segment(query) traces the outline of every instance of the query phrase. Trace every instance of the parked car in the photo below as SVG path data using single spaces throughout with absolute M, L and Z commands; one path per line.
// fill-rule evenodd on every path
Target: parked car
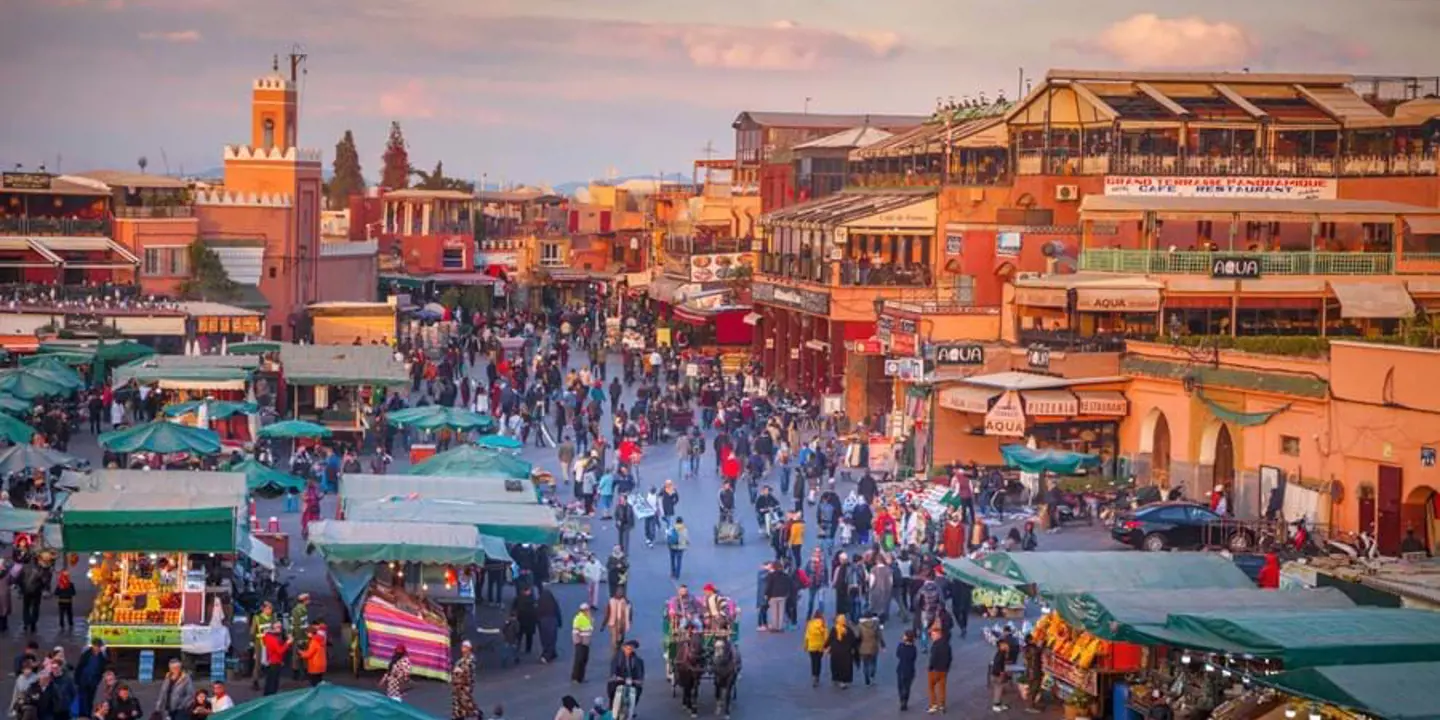
M 1231 519 L 1224 518 L 1204 505 L 1187 502 L 1163 502 L 1145 506 L 1120 517 L 1112 527 L 1111 534 L 1114 540 L 1138 549 L 1150 551 L 1175 550 L 1197 550 L 1209 547 L 1225 547 L 1236 553 L 1247 552 L 1254 548 L 1256 539 L 1254 531 Z

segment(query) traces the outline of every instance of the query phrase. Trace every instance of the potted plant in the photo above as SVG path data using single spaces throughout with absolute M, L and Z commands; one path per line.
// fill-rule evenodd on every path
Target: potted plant
M 1083 690 L 1077 689 L 1064 701 L 1064 715 L 1067 720 L 1078 720 L 1092 718 L 1099 714 L 1096 710 L 1096 698 Z

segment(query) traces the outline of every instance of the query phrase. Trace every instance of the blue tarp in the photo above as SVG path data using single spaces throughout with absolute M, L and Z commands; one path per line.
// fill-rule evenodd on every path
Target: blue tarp
M 1098 455 L 1048 449 L 1032 449 L 1020 444 L 1013 444 L 1001 447 L 1001 452 L 1007 466 L 1017 467 L 1023 471 L 1035 473 L 1046 472 L 1062 475 L 1072 475 L 1082 468 L 1091 467 L 1098 467 L 1101 463 Z

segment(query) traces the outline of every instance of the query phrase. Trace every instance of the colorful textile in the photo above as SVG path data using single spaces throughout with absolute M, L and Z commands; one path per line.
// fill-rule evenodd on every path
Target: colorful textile
M 424 618 L 404 611 L 390 603 L 373 596 L 366 600 L 363 613 L 367 644 L 366 667 L 372 669 L 387 669 L 396 646 L 404 644 L 412 664 L 411 674 L 446 681 L 450 681 L 450 633 L 444 624 L 433 624 Z

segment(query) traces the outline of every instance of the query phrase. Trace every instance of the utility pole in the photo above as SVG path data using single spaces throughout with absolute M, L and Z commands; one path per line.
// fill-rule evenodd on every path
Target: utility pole
M 294 45 L 291 52 L 288 55 L 291 82 L 298 84 L 299 77 L 308 58 L 308 54 L 304 53 L 299 45 Z M 308 73 L 308 69 L 303 71 Z
M 705 155 L 705 185 L 709 185 L 711 180 L 711 163 L 716 151 L 712 141 L 708 140 L 702 150 Z M 693 177 L 691 182 L 694 182 Z
M 809 106 L 813 98 L 807 95 L 804 99 L 804 114 L 808 114 Z

